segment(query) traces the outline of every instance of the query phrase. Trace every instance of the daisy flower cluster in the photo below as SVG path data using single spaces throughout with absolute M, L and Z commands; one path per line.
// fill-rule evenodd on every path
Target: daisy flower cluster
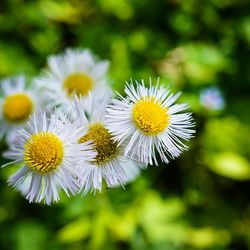
M 78 50 L 68 49 L 63 54 L 53 55 L 48 58 L 46 69 L 39 76 L 29 80 L 23 76 L 18 76 L 1 81 L 0 112 L 0 137 L 5 140 L 9 149 L 4 153 L 4 157 L 11 160 L 1 167 L 13 165 L 19 168 L 8 180 L 8 184 L 19 190 L 31 202 L 43 202 L 47 204 L 59 201 L 60 191 L 64 191 L 68 196 L 80 193 L 85 194 L 92 192 L 100 191 L 104 188 L 124 187 L 126 183 L 133 181 L 139 175 L 141 170 L 149 165 L 158 165 L 159 161 L 166 163 L 177 157 L 189 147 L 185 144 L 194 134 L 194 124 L 191 113 L 185 111 L 189 105 L 175 103 L 181 93 L 173 94 L 158 81 L 154 84 L 150 79 L 145 85 L 144 80 L 127 82 L 125 86 L 125 96 L 113 93 L 108 77 L 109 61 L 99 61 L 89 50 Z

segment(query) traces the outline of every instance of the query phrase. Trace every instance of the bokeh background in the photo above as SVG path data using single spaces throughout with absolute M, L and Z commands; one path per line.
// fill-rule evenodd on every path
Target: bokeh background
M 126 80 L 158 77 L 175 92 L 182 90 L 183 94 L 180 100 L 190 104 L 196 123 L 197 135 L 189 144 L 191 149 L 169 164 L 158 167 L 148 167 L 137 180 L 126 186 L 126 191 L 121 188 L 107 190 L 101 194 L 74 197 L 70 199 L 64 196 L 59 204 L 51 206 L 40 204 L 30 204 L 16 191 L 7 186 L 6 181 L 11 172 L 11 168 L 0 169 L 0 249 L 17 250 L 63 249 L 72 250 L 88 249 L 174 250 L 241 250 L 250 249 L 250 115 L 249 111 L 250 103 L 250 5 L 248 0 L 100 0 L 88 1 L 72 0 L 68 1 L 38 0 L 0 0 L 0 78 L 23 73 L 30 77 L 37 75 L 46 65 L 47 55 L 63 52 L 65 48 L 74 47 L 90 48 L 101 59 L 109 59 L 111 63 L 110 76 L 112 86 L 117 90 L 122 92 Z M 216 88 L 216 93 L 206 97 L 207 103 L 200 97 L 211 87 Z M 7 148 L 2 141 L 1 152 Z

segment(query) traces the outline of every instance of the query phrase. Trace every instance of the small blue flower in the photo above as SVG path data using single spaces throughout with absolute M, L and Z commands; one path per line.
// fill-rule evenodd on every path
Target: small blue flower
M 220 90 L 216 87 L 208 87 L 210 88 L 203 89 L 200 93 L 200 101 L 202 106 L 209 110 L 217 111 L 223 109 L 225 106 L 225 101 Z

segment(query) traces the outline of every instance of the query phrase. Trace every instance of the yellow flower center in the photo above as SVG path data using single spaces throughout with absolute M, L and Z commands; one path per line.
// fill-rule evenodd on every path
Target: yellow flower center
M 134 106 L 132 110 L 132 117 L 136 125 L 145 135 L 150 136 L 154 136 L 162 132 L 169 124 L 170 116 L 167 109 L 161 106 L 161 104 L 153 98 L 147 97 L 143 97 L 142 99 L 137 102 Z
M 92 78 L 85 74 L 76 72 L 77 73 L 70 74 L 64 81 L 64 88 L 66 89 L 68 96 L 72 96 L 72 94 L 76 94 L 79 98 L 81 96 L 86 96 L 93 88 L 93 82 Z
M 93 141 L 94 148 L 97 152 L 97 156 L 93 162 L 95 164 L 100 165 L 111 160 L 117 153 L 118 152 L 117 143 L 112 140 L 112 136 L 111 135 L 105 127 L 100 123 L 95 123 L 89 127 L 88 133 L 79 140 L 80 144 L 81 143 L 91 140 Z
M 32 136 L 24 145 L 24 159 L 28 167 L 39 172 L 43 174 L 56 170 L 61 163 L 64 155 L 64 149 L 62 141 L 54 134 L 50 132 L 42 132 Z
M 20 123 L 26 121 L 32 113 L 33 111 L 33 103 L 30 97 L 27 95 L 23 93 L 20 93 L 12 95 L 6 97 L 3 103 L 3 114 L 6 120 L 10 122 L 11 123 Z

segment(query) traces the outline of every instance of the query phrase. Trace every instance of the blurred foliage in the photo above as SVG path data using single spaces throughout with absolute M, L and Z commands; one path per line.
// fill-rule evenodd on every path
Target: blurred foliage
M 125 191 L 121 188 L 107 190 L 101 194 L 74 197 L 70 199 L 64 196 L 59 204 L 50 207 L 29 203 L 5 183 L 12 169 L 2 169 L 0 173 L 0 249 L 35 250 L 43 249 L 68 250 L 88 249 L 177 250 L 239 250 L 250 249 L 250 202 L 249 198 L 250 182 L 250 118 L 248 109 L 250 105 L 250 69 L 249 65 L 250 47 L 250 5 L 248 0 L 209 0 L 205 1 L 193 0 L 136 0 L 71 0 L 67 1 L 45 0 L 0 0 L 0 77 L 24 73 L 31 77 L 39 73 L 40 69 L 45 66 L 47 56 L 53 53 L 58 53 L 69 47 L 88 47 L 101 58 L 109 59 L 111 63 L 110 74 L 114 88 L 122 92 L 125 81 L 130 79 L 153 78 L 159 77 L 174 91 L 180 90 L 184 93 L 180 99 L 190 104 L 196 120 L 197 137 L 190 142 L 190 150 L 167 166 L 150 167 L 134 182 L 126 186 Z M 216 111 L 205 109 L 200 103 L 199 94 L 201 90 L 213 84 L 220 88 L 225 99 L 226 106 L 224 110 Z M 7 146 L 1 143 L 1 152 Z

